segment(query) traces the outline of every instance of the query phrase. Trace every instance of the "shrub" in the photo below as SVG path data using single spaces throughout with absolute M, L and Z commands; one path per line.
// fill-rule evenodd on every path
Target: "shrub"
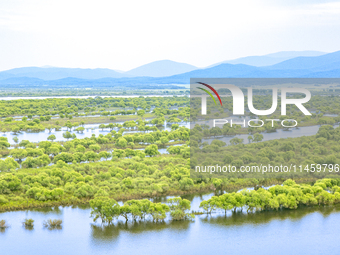
M 32 219 L 26 219 L 21 223 L 27 228 L 33 228 L 34 226 L 34 220 Z
M 48 220 L 43 222 L 44 227 L 46 227 L 52 229 L 57 228 L 61 228 L 62 222 L 62 220 L 60 219 L 48 219 Z
M 9 226 L 6 221 L 7 220 L 0 220 L 0 230 L 2 230 L 8 228 Z

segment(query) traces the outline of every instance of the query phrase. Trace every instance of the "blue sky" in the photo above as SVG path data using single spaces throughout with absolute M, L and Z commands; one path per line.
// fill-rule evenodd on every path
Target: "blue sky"
M 0 70 L 26 66 L 42 66 L 47 65 L 65 67 L 98 68 L 97 67 L 127 70 L 152 61 L 167 59 L 191 64 L 202 67 L 218 62 L 251 55 L 261 55 L 279 51 L 294 50 L 315 50 L 329 52 L 340 50 L 340 1 L 255 0 L 221 1 L 187 1 L 183 0 L 161 1 L 126 1 L 104 0 L 89 1 L 85 0 L 60 0 L 56 1 L 44 0 L 0 0 Z

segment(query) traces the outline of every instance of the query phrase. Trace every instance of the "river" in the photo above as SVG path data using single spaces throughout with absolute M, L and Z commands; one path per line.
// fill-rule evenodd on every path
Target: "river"
M 46 130 L 39 132 L 20 132 L 16 135 L 13 134 L 13 132 L 7 132 L 2 134 L 3 137 L 7 137 L 10 144 L 15 144 L 13 140 L 14 137 L 18 137 L 19 141 L 26 140 L 36 143 L 42 141 L 46 141 L 48 136 L 52 134 L 56 136 L 56 141 L 68 141 L 61 135 L 68 130 L 64 126 L 61 131 L 54 131 L 54 130 L 50 133 Z M 297 128 L 293 128 L 287 131 L 281 129 L 277 129 L 276 132 L 267 133 L 263 132 L 263 141 L 285 138 L 292 138 L 304 136 L 310 136 L 314 135 L 318 132 L 320 125 L 313 126 L 309 126 Z M 76 134 L 77 138 L 82 139 L 86 137 L 90 137 L 94 134 L 97 138 L 101 134 L 106 135 L 111 131 L 107 128 L 103 129 L 99 129 L 99 124 L 85 124 L 84 127 L 85 129 L 83 133 L 78 133 L 74 131 L 70 132 Z M 238 135 L 230 136 L 205 138 L 202 142 L 206 142 L 210 143 L 212 140 L 217 139 L 226 142 L 229 146 L 229 142 L 232 138 L 237 137 L 243 139 L 243 143 L 245 144 L 249 143 L 248 138 L 249 134 Z M 164 128 L 160 128 L 158 129 L 171 131 L 171 125 L 164 122 Z M 183 122 L 178 125 L 190 128 L 190 123 L 186 123 Z M 126 129 L 125 133 L 130 133 L 139 132 L 141 131 L 127 130 Z M 114 122 L 119 124 L 123 124 L 123 122 Z M 340 126 L 338 125 L 334 125 L 334 128 Z M 108 124 L 107 122 L 102 124 Z M 117 130 L 116 128 L 113 130 Z
M 173 97 L 173 95 L 114 95 L 106 96 L 98 95 L 100 96 L 94 95 L 96 96 L 92 96 L 88 95 L 90 96 L 36 96 L 28 97 L 30 96 L 6 97 L 0 97 L 0 100 L 7 100 L 5 101 L 14 100 L 21 100 L 26 99 L 24 100 L 42 99 L 61 98 L 61 99 L 68 98 L 83 99 L 100 97 L 103 98 L 111 98 L 109 97 L 116 98 L 129 98 L 148 97 Z M 175 96 L 180 97 L 186 96 L 188 95 L 177 95 Z
M 338 225 L 340 221 L 340 206 L 333 207 L 319 207 L 267 212 L 251 213 L 240 212 L 227 214 L 197 215 L 194 221 L 186 221 L 158 223 L 146 222 L 125 224 L 122 218 L 113 225 L 107 226 L 92 222 L 90 216 L 90 209 L 85 207 L 64 207 L 0 213 L 0 219 L 6 219 L 11 226 L 0 233 L 0 240 L 1 254 L 11 255 L 22 254 L 29 255 L 44 254 L 55 255 L 94 254 L 98 255 L 111 254 L 146 254 L 150 255 L 185 254 L 322 254 L 335 254 L 339 248 L 338 239 L 340 232 Z M 49 230 L 43 227 L 43 221 L 51 218 L 64 220 L 62 229 Z M 185 197 L 192 201 L 192 209 L 196 211 L 201 200 L 212 196 L 208 194 L 203 196 L 198 195 Z M 26 218 L 31 218 L 35 220 L 35 226 L 33 230 L 25 229 L 20 223 Z
M 55 141 L 68 141 L 62 135 L 68 130 L 65 126 L 59 131 L 52 130 L 51 133 L 47 130 L 42 131 L 38 132 L 29 132 L 25 131 L 19 132 L 16 135 L 12 132 L 8 132 L 2 133 L 2 137 L 7 137 L 9 143 L 13 145 L 14 144 L 13 138 L 16 137 L 19 139 L 19 142 L 23 140 L 28 140 L 31 142 L 37 143 L 41 141 L 47 141 L 47 137 L 53 134 L 57 137 Z M 82 139 L 86 137 L 90 138 L 94 134 L 97 138 L 101 134 L 105 135 L 111 132 L 109 128 L 100 129 L 99 126 L 101 124 L 109 124 L 107 123 L 101 123 L 99 124 L 84 124 L 85 130 L 81 133 L 77 133 L 73 127 L 71 133 L 76 134 L 77 138 Z M 171 124 L 168 124 L 165 120 L 164 127 L 158 127 L 159 130 L 164 130 L 171 131 Z M 189 128 L 189 122 L 183 122 L 178 125 L 183 126 Z M 142 131 L 127 130 L 123 133 L 129 133 L 140 132 Z M 118 122 L 114 122 L 114 124 L 122 124 L 125 122 L 120 121 Z M 118 128 L 114 128 L 115 131 L 118 131 Z M 145 119 L 148 121 L 151 119 Z
M 320 125 L 316 125 L 318 126 L 310 126 L 295 128 L 289 129 L 291 130 L 286 131 L 282 129 L 277 129 L 276 132 L 265 133 L 265 132 L 261 133 L 263 136 L 263 141 L 273 140 L 276 139 L 293 138 L 305 136 L 311 136 L 317 134 L 318 131 L 320 127 Z M 208 142 L 209 144 L 215 139 L 222 141 L 227 143 L 227 145 L 230 145 L 229 141 L 233 138 L 235 137 L 243 139 L 243 144 L 247 144 L 249 143 L 248 138 L 249 134 L 244 134 L 240 135 L 229 136 L 219 137 L 215 137 L 202 139 L 203 142 Z M 332 127 L 336 128 L 340 125 L 335 125 Z

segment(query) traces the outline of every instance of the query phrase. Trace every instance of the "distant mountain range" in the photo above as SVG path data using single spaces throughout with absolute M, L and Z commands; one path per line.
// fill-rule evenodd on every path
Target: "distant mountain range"
M 125 72 L 126 75 L 137 77 L 141 76 L 156 77 L 161 77 L 170 76 L 187 72 L 189 72 L 198 68 L 192 65 L 191 65 L 184 63 L 175 62 L 170 60 L 162 60 L 160 61 L 156 61 L 136 68 L 129 71 Z
M 156 87 L 163 84 L 190 84 L 190 78 L 255 78 L 340 78 L 340 51 L 325 54 L 321 52 L 309 51 L 301 52 L 282 52 L 261 56 L 256 56 L 232 60 L 233 63 L 223 63 L 205 68 L 198 68 L 188 64 L 180 63 L 168 60 L 157 61 L 136 68 L 126 72 L 120 72 L 108 69 L 91 69 L 69 68 L 43 67 L 26 67 L 13 69 L 6 71 L 0 72 L 0 86 L 49 86 L 85 86 L 89 87 L 104 86 L 110 86 L 119 88 L 130 87 L 134 87 L 141 85 L 145 85 Z M 270 63 L 274 63 L 278 59 L 286 59 L 280 62 L 270 65 L 264 65 L 268 58 L 275 59 Z M 245 64 L 248 61 L 253 61 L 253 65 Z
M 0 72 L 0 80 L 3 77 L 11 78 L 18 77 L 23 77 L 36 78 L 44 80 L 54 80 L 61 79 L 69 77 L 84 79 L 98 79 L 106 77 L 119 78 L 129 76 L 119 72 L 109 69 L 104 69 L 100 68 L 94 69 L 69 68 L 48 67 L 24 67 L 20 68 L 17 68 L 6 71 Z
M 92 79 L 112 78 L 133 77 L 157 77 L 170 76 L 191 71 L 197 69 L 197 67 L 188 64 L 167 60 L 161 60 L 146 64 L 126 72 L 115 70 L 99 68 L 95 69 L 67 68 L 52 67 L 48 66 L 42 67 L 22 67 L 0 72 L 0 80 L 4 80 L 4 79 L 21 77 L 36 78 L 48 81 L 67 78 Z
M 320 56 L 326 54 L 325 52 L 313 51 L 281 51 L 283 52 L 279 52 L 265 55 L 261 56 L 250 56 L 222 62 L 212 65 L 213 66 L 224 63 L 235 64 L 244 64 L 259 67 L 264 66 L 268 66 L 276 64 L 286 60 L 291 59 L 297 57 L 307 57 Z

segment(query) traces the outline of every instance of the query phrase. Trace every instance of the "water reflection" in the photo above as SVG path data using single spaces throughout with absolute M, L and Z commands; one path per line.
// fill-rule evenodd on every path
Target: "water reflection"
M 236 213 L 232 212 L 227 212 L 227 214 L 222 213 L 218 213 L 210 215 L 201 215 L 199 216 L 202 223 L 206 223 L 219 225 L 224 226 L 246 225 L 250 225 L 267 224 L 273 221 L 277 220 L 282 221 L 289 220 L 293 222 L 297 222 L 306 216 L 310 214 L 316 213 L 323 216 L 323 218 L 326 218 L 333 213 L 340 213 L 340 204 L 335 206 L 325 206 L 305 207 L 301 207 L 297 210 L 291 210 L 287 209 L 276 211 L 263 211 L 259 212 L 249 213 L 238 211 Z
M 23 226 L 25 230 L 32 231 L 34 230 L 34 226 L 27 226 L 25 225 Z
M 226 216 L 222 213 L 215 213 L 211 215 L 197 215 L 194 221 L 167 221 L 163 223 L 154 223 L 150 221 L 132 222 L 125 223 L 122 219 L 110 226 L 93 223 L 88 205 L 75 206 L 48 208 L 0 213 L 0 219 L 4 219 L 10 224 L 10 228 L 0 232 L 0 253 L 8 255 L 21 254 L 29 255 L 44 254 L 54 255 L 65 254 L 99 255 L 110 254 L 163 254 L 244 254 L 336 254 L 338 249 L 338 237 L 340 233 L 338 226 L 340 219 L 340 205 L 327 207 L 305 207 L 295 210 L 270 211 L 251 213 L 240 212 L 234 213 L 229 212 Z M 196 209 L 200 202 L 215 194 L 211 193 L 183 196 L 192 201 L 192 209 Z M 43 227 L 42 223 L 48 219 L 63 219 L 62 229 L 51 230 Z M 35 220 L 33 230 L 26 231 L 21 222 L 26 218 L 31 218 Z M 163 201 L 165 197 L 157 199 Z
M 34 208 L 27 211 L 34 212 L 36 212 L 41 214 L 46 215 L 53 213 L 53 215 L 62 215 L 62 207 L 59 207 L 58 206 L 54 207 L 38 208 Z
M 318 131 L 320 127 L 318 124 L 317 126 L 313 126 L 301 127 L 297 129 L 292 129 L 288 131 L 286 131 L 282 129 L 277 129 L 276 132 L 266 133 L 262 133 L 263 135 L 263 140 L 261 141 L 267 141 L 277 139 L 295 138 L 305 136 L 311 136 L 317 134 Z M 243 144 L 247 144 L 249 143 L 248 138 L 249 134 L 244 134 L 240 135 L 230 136 L 218 137 L 202 139 L 202 142 L 207 142 L 210 144 L 215 138 L 224 142 L 228 145 L 230 145 L 229 141 L 235 137 L 243 139 Z M 332 127 L 336 128 L 340 125 L 335 125 Z
M 7 137 L 8 141 L 11 145 L 15 144 L 13 138 L 16 137 L 21 141 L 24 140 L 29 140 L 30 142 L 37 143 L 41 141 L 47 141 L 47 137 L 53 134 L 57 137 L 55 141 L 65 141 L 69 140 L 63 137 L 63 133 L 68 130 L 65 126 L 59 131 L 55 131 L 49 132 L 47 129 L 43 131 L 38 132 L 28 131 L 23 131 L 16 134 L 12 132 L 6 132 L 1 135 Z M 112 131 L 108 128 L 100 129 L 99 126 L 101 124 L 107 125 L 109 123 L 99 123 L 97 124 L 85 124 L 82 126 L 86 129 L 82 133 L 78 133 L 73 130 L 70 132 L 76 134 L 77 138 L 82 139 L 87 137 L 90 138 L 94 134 L 97 138 L 101 134 L 106 135 Z M 159 130 L 164 130 L 171 131 L 171 125 L 165 121 L 163 127 L 158 127 Z M 122 133 L 124 134 L 140 132 L 142 131 L 131 130 L 127 130 Z M 189 122 L 182 122 L 178 125 L 189 128 Z M 117 124 L 123 124 L 124 122 L 119 121 L 113 123 Z M 115 131 L 118 131 L 118 128 L 114 128 Z M 143 132 L 141 133 L 146 133 L 150 131 Z M 148 121 L 149 119 L 145 119 Z
M 193 222 L 191 221 L 182 221 L 160 222 L 156 223 L 151 221 L 143 221 L 139 222 L 133 222 L 127 223 L 119 222 L 115 224 L 109 225 L 105 225 L 91 224 L 91 235 L 94 241 L 99 240 L 102 242 L 110 242 L 113 240 L 118 238 L 121 233 L 128 233 L 132 235 L 140 234 L 144 234 L 147 232 L 159 232 L 163 230 L 171 230 L 177 232 L 185 232 Z

